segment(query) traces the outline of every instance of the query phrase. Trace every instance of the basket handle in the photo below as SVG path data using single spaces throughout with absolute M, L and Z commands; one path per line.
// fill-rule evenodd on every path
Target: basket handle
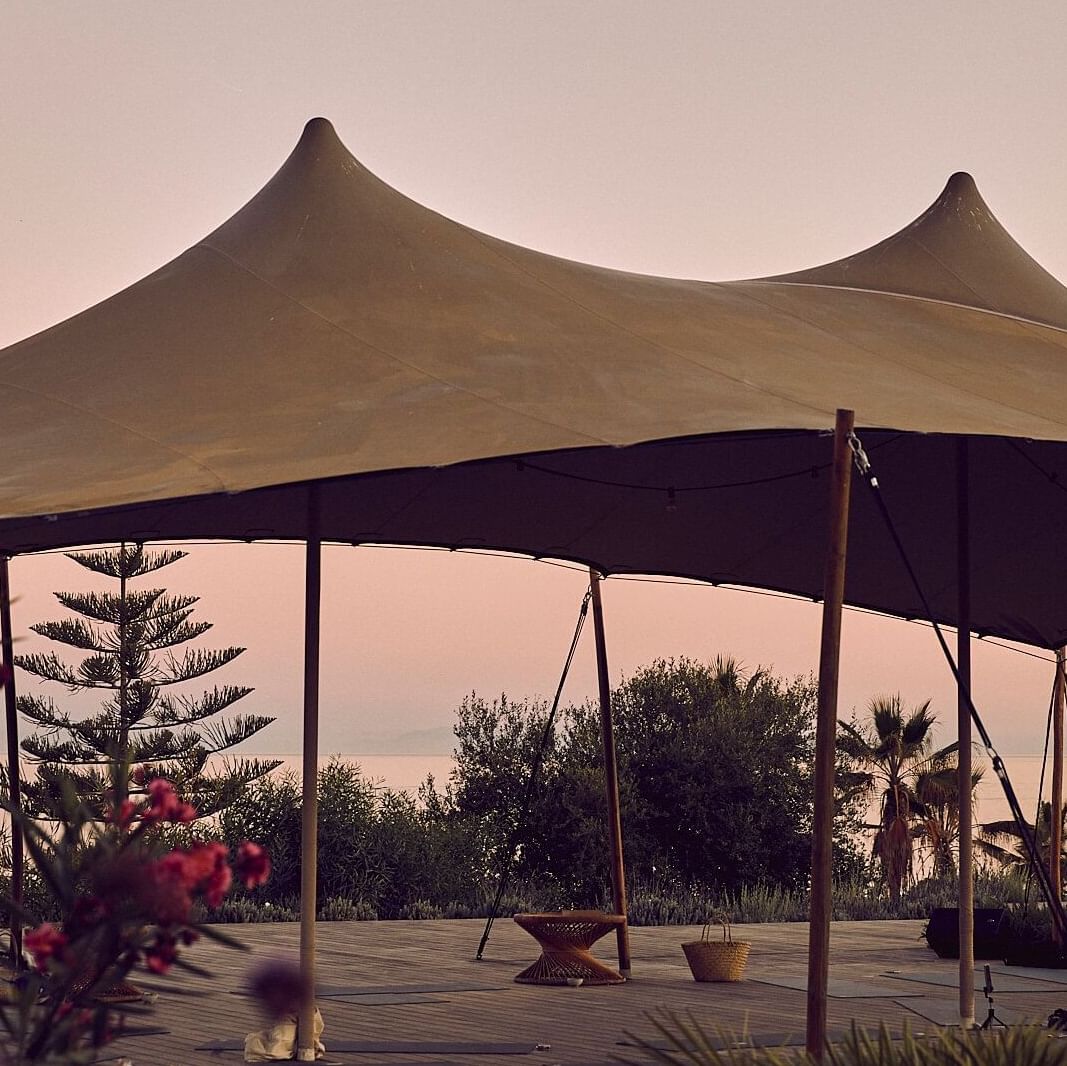
M 729 923 L 725 916 L 719 916 L 708 920 L 703 927 L 702 932 L 701 940 L 705 942 L 710 942 L 710 929 L 713 924 L 721 925 L 723 928 L 723 943 L 732 943 L 732 931 Z

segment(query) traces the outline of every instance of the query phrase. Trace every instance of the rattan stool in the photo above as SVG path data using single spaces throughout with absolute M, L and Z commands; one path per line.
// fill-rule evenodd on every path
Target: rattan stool
M 584 984 L 618 984 L 626 980 L 621 974 L 593 958 L 589 950 L 597 940 L 626 922 L 625 916 L 595 911 L 563 911 L 554 913 L 516 914 L 513 920 L 537 940 L 543 950 L 540 958 L 513 979 L 519 983 L 563 985 L 579 980 Z

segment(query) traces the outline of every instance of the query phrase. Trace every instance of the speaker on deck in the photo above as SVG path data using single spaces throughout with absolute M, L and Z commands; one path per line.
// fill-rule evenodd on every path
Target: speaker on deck
M 1004 954 L 1003 932 L 1005 913 L 1001 908 L 975 908 L 974 913 L 974 955 L 976 959 L 1002 959 Z M 932 911 L 923 935 L 937 955 L 942 958 L 959 958 L 959 911 L 955 908 L 937 908 Z

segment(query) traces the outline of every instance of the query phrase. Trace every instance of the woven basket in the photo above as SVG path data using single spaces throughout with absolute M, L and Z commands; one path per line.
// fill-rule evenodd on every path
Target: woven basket
M 750 942 L 733 942 L 729 922 L 718 918 L 717 923 L 723 926 L 723 941 L 714 941 L 709 939 L 712 922 L 705 924 L 700 941 L 682 943 L 682 947 L 696 982 L 729 982 L 742 980 L 751 946 Z

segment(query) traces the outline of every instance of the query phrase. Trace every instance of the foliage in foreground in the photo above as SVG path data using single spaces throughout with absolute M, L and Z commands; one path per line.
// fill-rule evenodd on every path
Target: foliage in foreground
M 919 1037 L 906 1029 L 896 1041 L 884 1026 L 874 1035 L 855 1028 L 841 1041 L 828 1047 L 823 1060 L 824 1066 L 1023 1066 L 1067 1066 L 1067 1040 L 1061 1035 L 1032 1025 L 987 1033 L 940 1030 Z M 748 1049 L 735 1046 L 740 1042 L 736 1035 L 707 1029 L 692 1016 L 665 1012 L 650 1017 L 657 1036 L 648 1038 L 626 1033 L 635 1050 L 627 1054 L 614 1056 L 615 1060 L 633 1066 L 664 1064 L 671 1066 L 792 1066 L 810 1060 L 803 1052 L 790 1049 Z M 668 1047 L 653 1046 L 665 1042 Z
M 112 1038 L 123 1017 L 109 1000 L 131 994 L 123 981 L 135 968 L 142 967 L 155 974 L 165 974 L 175 965 L 197 970 L 179 955 L 204 934 L 236 947 L 242 946 L 196 920 L 195 903 L 221 904 L 235 873 L 251 888 L 269 876 L 269 860 L 261 848 L 246 841 L 238 850 L 237 861 L 231 869 L 229 848 L 215 840 L 168 850 L 157 831 L 163 823 L 187 823 L 195 819 L 196 810 L 179 798 L 168 781 L 157 778 L 147 785 L 147 800 L 137 803 L 126 799 L 113 805 L 102 820 L 65 785 L 57 826 L 47 832 L 26 816 L 18 816 L 28 851 L 59 915 L 58 925 L 45 921 L 25 933 L 24 944 L 35 965 L 8 988 L 11 997 L 0 1005 L 0 1061 L 11 1066 L 33 1063 L 90 1063 Z

